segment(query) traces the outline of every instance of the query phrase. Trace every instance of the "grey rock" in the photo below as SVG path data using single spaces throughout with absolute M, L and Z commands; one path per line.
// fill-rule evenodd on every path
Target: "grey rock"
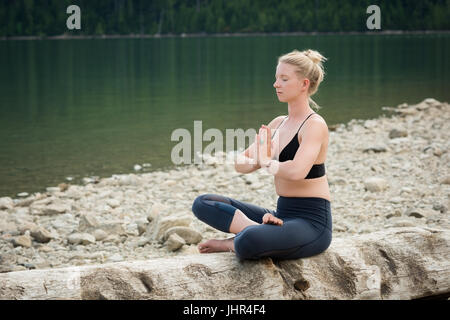
M 60 202 L 56 202 L 50 204 L 46 206 L 42 206 L 38 204 L 34 203 L 30 208 L 30 213 L 34 215 L 53 215 L 60 214 L 71 211 L 71 206 L 65 203 Z
M 392 129 L 389 133 L 389 138 L 391 139 L 404 137 L 408 136 L 408 134 L 406 130 L 404 130 Z
M 101 241 L 107 238 L 108 236 L 108 235 L 104 230 L 100 229 L 96 229 L 93 234 L 96 240 L 97 241 Z
M 146 232 L 146 236 L 154 240 L 161 240 L 165 232 L 170 228 L 176 226 L 188 226 L 192 222 L 192 218 L 187 216 L 185 217 L 180 217 L 176 216 L 174 217 L 169 217 L 159 218 L 150 225 Z
M 142 247 L 151 242 L 151 240 L 147 238 L 142 238 L 144 239 L 140 239 L 137 243 L 137 246 L 140 247 Z
M 20 236 L 13 238 L 12 242 L 15 248 L 16 247 L 20 246 L 23 247 L 30 248 L 32 245 L 31 238 L 27 235 L 24 235 Z
M 22 265 L 26 268 L 30 270 L 32 269 L 36 269 L 35 265 L 31 263 L 22 263 L 24 264 L 20 264 Z
M 94 176 L 92 177 L 86 177 L 82 179 L 83 184 L 87 185 L 88 184 L 95 184 L 100 182 L 98 181 L 100 181 L 98 176 Z
M 0 273 L 5 273 L 15 271 L 22 271 L 20 270 L 16 270 L 13 265 L 1 265 L 0 263 Z M 26 270 L 26 268 L 22 267 L 25 268 L 21 270 Z
M 399 109 L 395 111 L 398 114 L 402 117 L 410 116 L 413 115 L 417 114 L 418 111 L 417 110 L 414 106 L 406 108 L 402 109 Z
M 414 222 L 407 220 L 399 220 L 394 222 L 393 221 L 392 227 L 413 227 L 417 226 Z
M 14 201 L 9 197 L 4 197 L 0 198 L 0 210 L 8 209 L 12 209 L 14 206 Z
M 12 265 L 16 264 L 17 260 L 17 256 L 15 254 L 3 252 L 0 256 L 0 265 Z
M 107 201 L 107 205 L 108 205 L 112 208 L 116 208 L 120 206 L 120 201 L 116 199 L 108 199 Z
M 442 184 L 450 185 L 450 175 L 447 175 L 441 179 L 440 182 Z
M 91 214 L 82 214 L 80 217 L 80 219 L 78 229 L 80 232 L 89 231 L 90 231 L 97 228 L 99 224 L 96 218 Z
M 401 197 L 392 197 L 389 201 L 389 202 L 397 204 L 397 203 L 401 203 L 405 201 L 405 199 Z
M 113 235 L 109 235 L 102 241 L 105 243 L 106 243 L 110 242 L 115 243 L 117 244 L 121 242 L 121 240 L 120 236 L 116 234 L 111 234 Z
M 385 152 L 387 151 L 387 147 L 384 145 L 374 145 L 363 149 L 363 152 L 366 153 L 370 151 L 377 153 L 384 152 Z
M 156 204 L 153 204 L 151 209 L 147 216 L 147 220 L 150 222 L 152 222 L 156 220 L 167 211 L 167 208 L 163 205 L 158 203 L 154 203 Z
M 107 223 L 100 224 L 98 227 L 103 230 L 109 234 L 126 235 L 125 229 L 124 228 L 122 224 L 122 221 L 118 220 L 114 220 Z
M 394 213 L 390 213 L 386 215 L 386 219 L 389 219 L 395 217 L 400 217 L 401 215 L 401 214 L 400 210 L 395 210 L 395 212 Z
M 364 180 L 364 186 L 367 191 L 375 192 L 379 192 L 385 190 L 388 186 L 387 182 L 385 179 L 377 177 L 371 177 Z
M 446 206 L 439 203 L 435 203 L 433 206 L 433 210 L 439 211 L 441 213 L 445 213 L 447 212 L 447 208 Z
M 86 245 L 95 243 L 96 240 L 94 236 L 87 233 L 76 233 L 69 235 L 68 240 L 68 242 L 71 244 L 79 245 L 78 244 Z
M 427 214 L 425 211 L 425 210 L 418 208 L 409 208 L 405 211 L 405 215 L 411 217 L 419 218 L 423 218 L 427 216 Z
M 0 220 L 0 234 L 3 233 L 8 233 L 12 235 L 13 234 L 18 235 L 23 233 L 16 229 L 18 229 L 18 228 L 14 222 L 5 220 Z
M 18 207 L 27 207 L 31 205 L 36 199 L 33 197 L 29 197 L 25 199 L 19 199 L 15 201 L 15 206 Z
M 139 234 L 138 227 L 136 223 L 129 223 L 131 224 L 127 224 L 126 229 L 126 234 L 132 236 L 138 236 Z
M 436 107 L 442 105 L 440 104 L 442 103 L 437 100 L 433 98 L 426 98 L 423 102 L 431 106 L 432 107 Z
M 199 243 L 202 239 L 202 235 L 197 231 L 191 228 L 182 226 L 174 226 L 176 227 L 169 228 L 165 233 L 163 239 L 165 242 L 172 234 L 176 234 L 183 238 L 186 244 L 195 244 Z
M 124 260 L 123 256 L 117 253 L 107 258 L 107 262 L 119 262 L 124 261 Z
M 43 243 L 48 243 L 51 239 L 52 241 L 53 237 L 51 233 L 44 228 L 42 227 L 38 227 L 31 230 L 30 231 L 31 236 L 33 237 L 36 242 Z
M 146 231 L 148 223 L 145 221 L 144 221 L 138 220 L 140 221 L 136 221 L 136 222 L 138 229 L 139 236 L 141 236 Z
M 17 196 L 20 197 L 27 197 L 29 194 L 26 192 L 21 192 L 23 193 L 18 193 Z
M 184 239 L 175 233 L 169 236 L 166 242 L 167 249 L 170 251 L 175 251 L 182 247 L 185 243 Z

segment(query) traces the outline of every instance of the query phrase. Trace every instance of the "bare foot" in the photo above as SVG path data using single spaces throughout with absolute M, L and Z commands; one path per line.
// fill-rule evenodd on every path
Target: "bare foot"
M 223 252 L 229 252 L 230 250 L 234 252 L 234 236 L 233 238 L 225 239 L 214 239 L 208 240 L 205 242 L 199 244 L 198 247 L 200 253 L 204 253 Z

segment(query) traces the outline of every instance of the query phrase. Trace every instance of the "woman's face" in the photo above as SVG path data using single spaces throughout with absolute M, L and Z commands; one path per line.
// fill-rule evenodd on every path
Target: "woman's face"
M 288 102 L 294 100 L 307 91 L 309 83 L 309 79 L 303 78 L 304 79 L 299 79 L 295 72 L 295 66 L 285 63 L 279 63 L 276 69 L 275 80 L 273 85 L 276 91 L 279 101 L 284 102 Z

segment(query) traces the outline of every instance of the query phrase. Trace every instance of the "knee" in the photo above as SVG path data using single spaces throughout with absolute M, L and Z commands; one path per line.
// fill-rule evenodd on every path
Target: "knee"
M 203 212 L 204 214 L 206 203 L 204 202 L 210 194 L 202 194 L 195 199 L 192 205 L 192 211 L 197 218 L 201 219 L 202 215 Z
M 258 239 L 258 234 L 254 228 L 258 226 L 247 226 L 244 230 L 237 234 L 234 240 L 234 246 L 235 252 L 238 258 L 243 259 L 258 259 L 257 255 L 258 249 L 259 244 L 260 246 L 260 242 Z
M 201 209 L 203 206 L 204 205 L 203 202 L 204 195 L 199 195 L 201 196 L 196 197 L 192 205 L 192 211 L 197 218 L 198 218 L 198 215 L 201 210 Z

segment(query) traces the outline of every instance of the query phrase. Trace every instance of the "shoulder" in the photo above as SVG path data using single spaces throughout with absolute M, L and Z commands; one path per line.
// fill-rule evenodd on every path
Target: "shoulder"
M 303 138 L 309 138 L 313 137 L 316 139 L 325 139 L 328 135 L 328 127 L 325 121 L 320 115 L 316 114 L 315 114 L 308 119 L 302 129 L 301 137 L 299 137 L 300 141 Z
M 272 120 L 271 121 L 267 126 L 272 129 L 276 129 L 287 116 L 288 115 L 281 115 L 277 117 L 276 117 Z

